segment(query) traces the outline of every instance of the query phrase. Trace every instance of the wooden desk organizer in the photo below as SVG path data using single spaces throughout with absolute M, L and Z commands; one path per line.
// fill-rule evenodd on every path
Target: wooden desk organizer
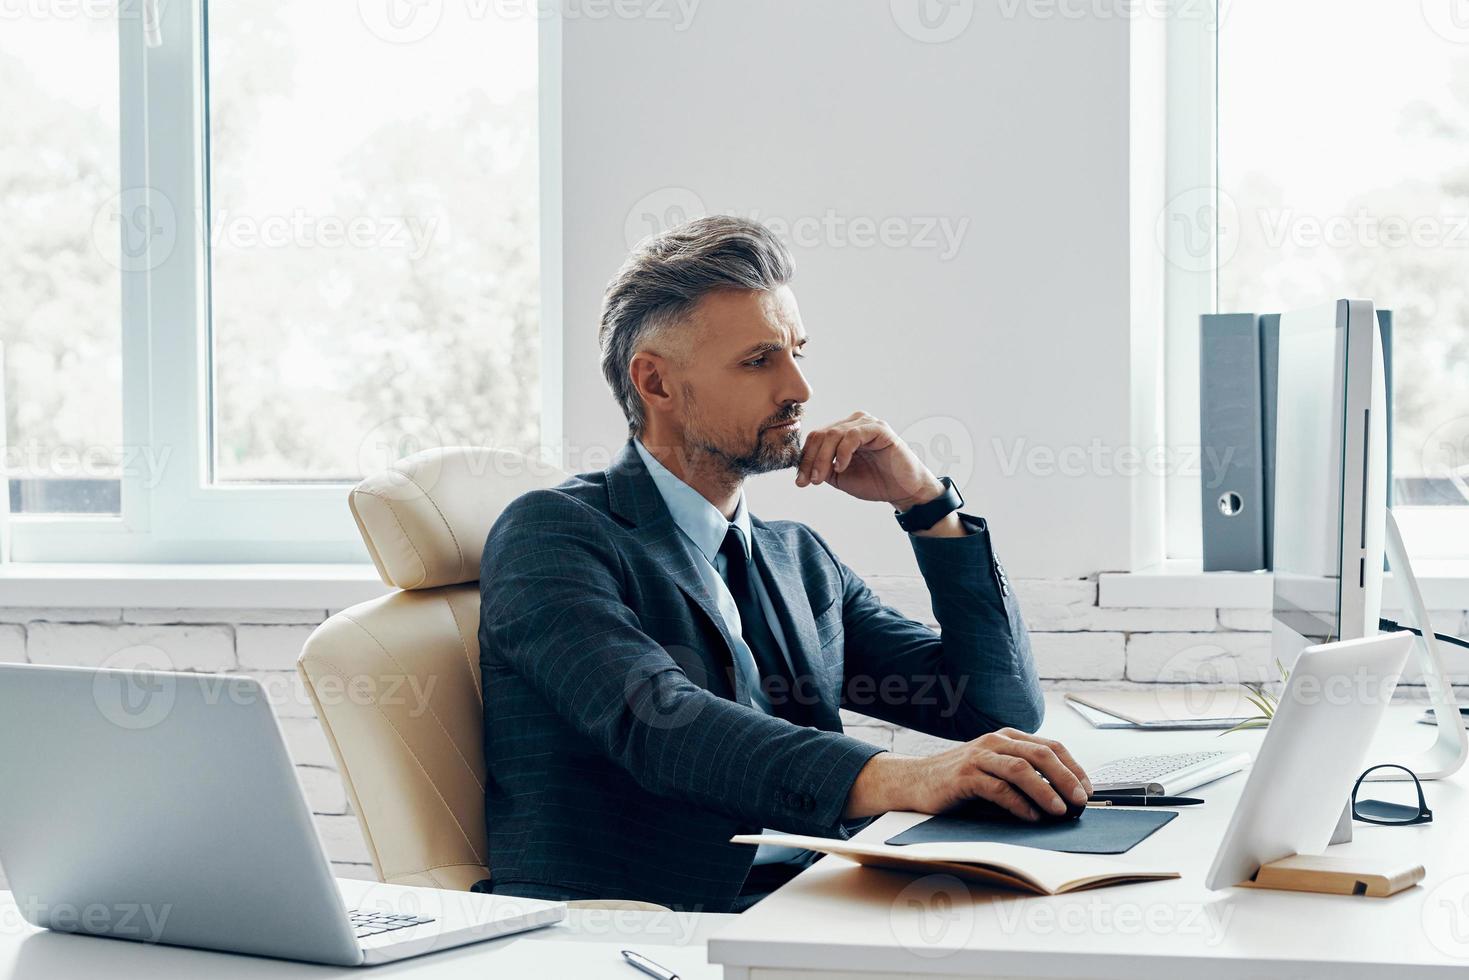
M 1387 897 L 1413 886 L 1425 877 L 1423 865 L 1411 865 L 1362 857 L 1332 857 L 1317 855 L 1295 855 L 1263 865 L 1251 880 L 1240 883 L 1244 887 L 1262 888 L 1345 895 L 1364 895 L 1370 897 Z

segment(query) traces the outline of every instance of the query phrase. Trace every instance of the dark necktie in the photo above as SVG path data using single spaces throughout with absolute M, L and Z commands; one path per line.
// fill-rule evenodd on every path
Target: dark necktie
M 803 706 L 796 701 L 790 668 L 770 628 L 752 584 L 752 576 L 759 573 L 748 562 L 736 527 L 730 524 L 719 551 L 726 559 L 725 578 L 739 613 L 743 637 L 752 654 L 773 711 L 778 716 L 799 725 L 808 724 Z M 775 683 L 768 687 L 764 686 L 773 679 Z

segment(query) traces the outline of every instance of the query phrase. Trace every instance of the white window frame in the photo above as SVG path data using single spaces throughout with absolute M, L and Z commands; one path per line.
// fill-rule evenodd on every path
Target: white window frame
M 1192 249 L 1174 230 L 1207 217 L 1199 208 L 1211 208 L 1218 215 L 1217 124 L 1218 73 L 1216 17 L 1199 17 L 1196 5 L 1187 2 L 1168 19 L 1167 60 L 1165 256 L 1164 426 L 1170 459 L 1195 459 L 1199 445 L 1198 316 L 1217 309 L 1217 251 L 1211 238 L 1207 256 Z M 1458 561 L 1469 559 L 1469 507 L 1399 506 L 1392 508 L 1409 551 L 1415 558 Z M 1170 467 L 1165 480 L 1165 558 L 1194 561 L 1201 558 L 1200 474 L 1195 467 Z M 1323 302 L 1339 297 L 1322 296 Z
M 149 241 L 149 254 L 125 258 L 121 279 L 122 327 L 122 425 L 124 445 L 169 454 L 156 485 L 148 485 L 146 467 L 126 467 L 122 478 L 120 515 L 16 514 L 11 517 L 11 559 L 17 562 L 364 563 L 369 560 L 346 504 L 351 484 L 269 485 L 209 484 L 209 330 L 207 237 L 202 232 L 206 210 L 203 0 L 176 0 L 161 6 L 162 46 L 147 47 L 142 17 L 118 17 L 120 105 L 120 182 L 125 202 L 146 204 L 174 220 Z M 542 19 L 539 38 L 542 307 L 542 446 L 561 446 L 561 353 L 559 17 Z

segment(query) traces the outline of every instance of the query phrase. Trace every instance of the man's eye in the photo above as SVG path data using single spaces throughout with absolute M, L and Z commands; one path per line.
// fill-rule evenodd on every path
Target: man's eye
M 761 357 L 745 363 L 748 367 L 760 367 L 764 365 L 767 358 Z
M 793 353 L 793 357 L 797 359 L 802 359 L 806 357 L 804 353 L 798 350 Z

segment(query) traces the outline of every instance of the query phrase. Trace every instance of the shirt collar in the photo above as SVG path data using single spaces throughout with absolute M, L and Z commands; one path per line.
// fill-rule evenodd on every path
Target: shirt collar
M 643 445 L 640 439 L 634 438 L 634 444 L 676 524 L 712 565 L 731 523 L 739 529 L 741 542 L 748 560 L 752 552 L 751 524 L 742 488 L 738 498 L 735 514 L 731 520 L 726 520 L 720 511 L 701 494 L 667 469 Z

